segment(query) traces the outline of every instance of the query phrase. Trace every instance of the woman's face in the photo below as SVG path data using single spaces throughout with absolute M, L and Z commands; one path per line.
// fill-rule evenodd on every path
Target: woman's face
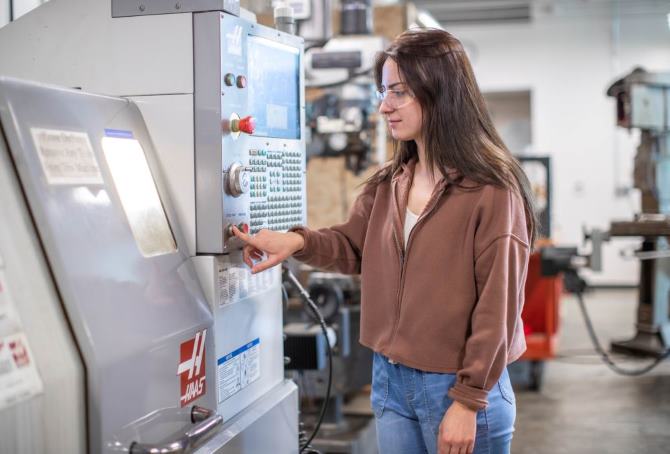
M 420 139 L 422 127 L 422 114 L 420 105 L 409 90 L 409 87 L 401 80 L 399 69 L 394 59 L 388 58 L 385 62 L 382 69 L 382 91 L 384 98 L 379 107 L 379 112 L 384 115 L 388 123 L 389 128 L 394 139 L 404 141 L 415 140 Z

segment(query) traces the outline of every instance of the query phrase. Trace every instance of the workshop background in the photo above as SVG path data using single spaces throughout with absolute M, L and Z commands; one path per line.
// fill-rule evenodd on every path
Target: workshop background
M 412 26 L 441 26 L 463 42 L 497 128 L 512 153 L 521 161 L 533 185 L 544 225 L 530 266 L 524 314 L 529 351 L 510 370 L 517 397 L 517 420 L 512 449 L 514 454 L 670 454 L 670 286 L 670 218 L 670 0 L 503 0 L 351 1 L 286 1 L 295 11 L 297 34 L 305 39 L 305 74 L 307 138 L 306 194 L 308 227 L 319 228 L 343 222 L 363 183 L 392 153 L 392 144 L 379 115 L 370 73 L 370 57 L 398 34 Z M 334 388 L 326 420 L 311 445 L 325 453 L 375 453 L 373 419 L 369 404 L 370 352 L 357 345 L 360 292 L 357 279 L 295 266 L 340 341 L 335 351 Z M 309 345 L 319 330 L 303 328 L 306 320 L 296 291 L 287 291 L 285 356 L 295 355 L 285 374 L 297 383 L 306 427 L 314 424 L 326 386 L 325 350 Z M 20 18 L 45 2 L 26 0 L 0 0 L 0 27 Z M 240 5 L 257 15 L 259 23 L 275 27 L 271 1 L 247 0 Z M 352 25 L 343 19 L 343 5 L 367 7 L 370 21 Z M 360 61 L 336 62 L 322 54 L 338 51 L 343 59 L 360 50 Z
M 463 41 L 496 126 L 510 150 L 521 159 L 535 187 L 538 202 L 550 212 L 543 218 L 544 238 L 539 243 L 578 247 L 583 254 L 592 251 L 584 233 L 594 229 L 609 230 L 611 220 L 630 220 L 641 211 L 641 191 L 635 188 L 634 166 L 641 129 L 618 126 L 616 99 L 605 94 L 611 84 L 638 68 L 670 77 L 670 2 L 641 0 L 469 1 L 373 2 L 373 34 L 389 40 L 413 23 L 429 24 L 431 19 Z M 512 452 L 521 454 L 542 453 L 670 453 L 670 365 L 667 361 L 641 377 L 620 376 L 606 367 L 593 347 L 575 296 L 563 290 L 562 282 L 540 277 L 537 256 L 528 282 L 525 322 L 539 331 L 528 334 L 529 354 L 511 369 L 517 389 L 517 425 Z M 590 284 L 584 298 L 601 343 L 609 351 L 609 341 L 631 339 L 637 334 L 640 263 L 632 254 L 641 247 L 640 237 L 621 237 L 602 244 L 602 270 L 595 272 L 586 267 L 579 274 Z M 307 185 L 309 226 L 322 227 L 342 222 L 362 183 L 376 167 L 372 166 L 357 175 L 347 168 L 345 156 L 311 157 L 308 162 Z M 619 352 L 614 358 L 630 369 L 638 369 L 655 360 Z M 666 297 L 659 295 L 665 310 L 661 323 L 669 324 L 670 310 Z M 339 16 L 333 15 L 333 33 L 337 35 Z M 308 89 L 308 96 L 319 97 L 319 89 Z M 668 350 L 668 338 L 661 351 Z

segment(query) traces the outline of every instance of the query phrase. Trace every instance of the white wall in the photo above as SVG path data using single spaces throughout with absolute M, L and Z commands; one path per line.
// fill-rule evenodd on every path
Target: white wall
M 516 91 L 512 92 L 484 92 L 485 101 L 493 122 L 506 145 L 512 153 L 516 155 L 527 154 L 532 143 L 531 134 L 531 95 L 529 91 Z
M 34 8 L 45 2 L 47 0 L 13 0 L 14 18 L 15 19 L 28 12 Z M 10 0 L 0 0 L 0 27 L 8 23 L 9 21 Z
M 554 208 L 553 213 L 553 238 L 559 243 L 580 244 L 582 226 L 607 228 L 611 219 L 631 218 L 639 205 L 639 196 L 636 190 L 626 196 L 616 196 L 617 187 L 632 187 L 632 167 L 637 135 L 615 128 L 615 102 L 604 94 L 610 83 L 637 65 L 656 71 L 670 71 L 670 32 L 666 15 L 670 10 L 670 2 L 639 0 L 637 8 L 620 8 L 616 2 L 589 1 L 558 1 L 558 5 L 568 5 L 574 8 L 547 7 L 536 3 L 534 20 L 527 24 L 444 26 L 461 39 L 469 50 L 482 91 L 531 90 L 532 154 L 549 154 L 553 159 Z M 603 284 L 637 284 L 638 263 L 619 259 L 620 249 L 638 243 L 624 240 L 617 240 L 606 248 L 604 272 L 588 276 L 591 282 Z

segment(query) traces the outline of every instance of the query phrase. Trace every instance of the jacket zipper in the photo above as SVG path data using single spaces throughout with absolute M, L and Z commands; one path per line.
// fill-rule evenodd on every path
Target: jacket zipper
M 437 205 L 437 203 L 446 190 L 446 187 L 440 195 L 435 198 L 430 205 L 429 210 L 421 215 L 409 233 L 406 247 L 404 252 L 396 233 L 394 229 L 393 234 L 399 252 L 400 260 L 400 269 L 399 286 L 397 295 L 396 314 L 389 344 L 389 348 L 393 345 L 398 329 L 402 297 L 402 293 L 404 289 L 405 263 L 405 257 L 408 253 L 414 231 L 415 231 L 418 225 L 432 213 Z M 395 186 L 394 189 L 394 199 L 395 195 Z

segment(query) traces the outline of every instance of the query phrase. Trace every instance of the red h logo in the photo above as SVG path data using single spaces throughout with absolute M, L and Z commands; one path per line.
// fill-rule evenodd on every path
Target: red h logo
M 205 349 L 206 329 L 197 333 L 194 338 L 180 344 L 180 363 L 178 367 L 177 374 L 180 378 L 181 385 L 180 398 L 180 404 L 182 408 L 205 393 L 206 389 L 205 358 Z

